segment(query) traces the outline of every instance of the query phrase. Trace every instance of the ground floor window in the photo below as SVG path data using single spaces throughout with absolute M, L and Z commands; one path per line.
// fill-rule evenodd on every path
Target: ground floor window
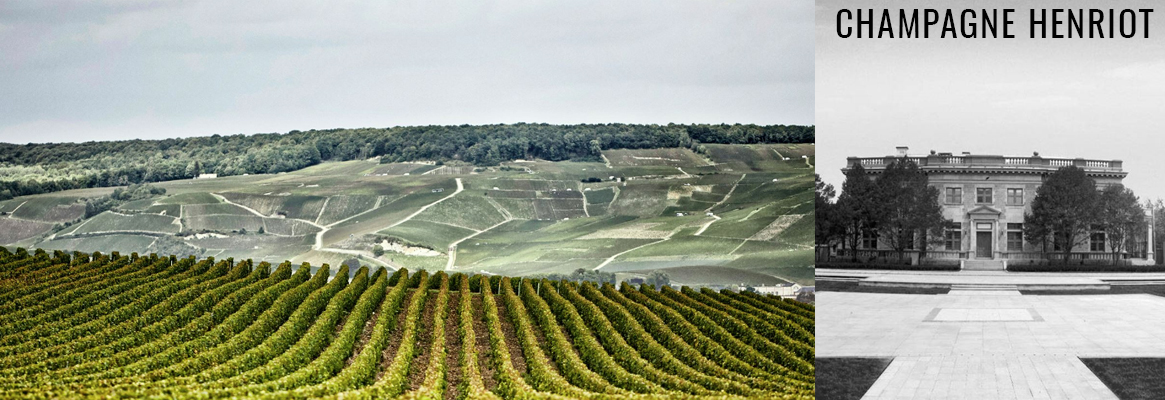
M 944 231 L 944 242 L 946 250 L 951 251 L 961 251 L 962 236 L 961 223 L 953 223 Z
M 1023 223 L 1007 223 L 1007 246 L 1008 251 L 1016 252 L 1023 251 Z
M 878 239 L 876 232 L 864 232 L 862 235 L 861 247 L 864 249 L 877 249 L 877 245 Z
M 1106 248 L 1105 244 L 1106 240 L 1105 233 L 1102 226 L 1092 226 L 1092 232 L 1090 236 L 1090 251 L 1095 252 L 1105 252 Z

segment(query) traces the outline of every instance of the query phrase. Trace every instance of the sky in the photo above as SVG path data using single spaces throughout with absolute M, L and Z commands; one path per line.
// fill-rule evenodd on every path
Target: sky
M 1028 156 L 1037 151 L 1041 156 L 1121 160 L 1128 176 L 1123 183 L 1144 199 L 1165 197 L 1165 136 L 1165 7 L 1152 13 L 1148 39 L 839 39 L 835 31 L 838 8 L 929 8 L 961 10 L 972 3 L 956 1 L 889 1 L 883 2 L 818 0 L 816 10 L 816 97 L 817 173 L 840 190 L 846 156 L 891 156 L 897 146 L 909 146 L 912 154 L 927 154 L 932 150 L 943 152 Z M 1017 32 L 1028 35 L 1028 8 L 1151 8 L 1158 3 L 1143 1 L 1024 2 L 976 1 L 973 8 L 1017 8 Z
M 334 128 L 533 122 L 560 123 L 711 123 L 814 124 L 813 3 L 800 0 L 757 0 L 722 2 L 682 0 L 518 1 L 283 1 L 275 3 L 240 1 L 157 2 L 114 0 L 84 2 L 0 0 L 0 142 L 21 143 L 176 137 Z

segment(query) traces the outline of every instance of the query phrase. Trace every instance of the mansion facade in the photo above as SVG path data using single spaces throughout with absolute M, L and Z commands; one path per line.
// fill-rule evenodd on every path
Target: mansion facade
M 944 231 L 941 244 L 927 246 L 927 259 L 1008 261 L 1013 260 L 1041 260 L 1047 257 L 1059 257 L 1060 248 L 1044 247 L 1027 242 L 1023 235 L 1024 214 L 1029 211 L 1038 188 L 1048 175 L 1063 167 L 1077 166 L 1097 183 L 1098 190 L 1112 184 L 1120 184 L 1126 175 L 1120 160 L 1097 160 L 1078 158 L 1044 158 L 1035 153 L 1030 157 L 941 153 L 932 152 L 928 155 L 909 155 L 907 147 L 898 147 L 896 155 L 881 157 L 849 157 L 844 172 L 859 164 L 875 180 L 890 164 L 903 159 L 915 162 L 928 177 L 929 184 L 938 189 L 944 217 L 955 223 Z M 1071 250 L 1073 259 L 1088 260 L 1112 260 L 1111 245 L 1101 227 L 1095 227 L 1087 241 Z M 1124 258 L 1133 263 L 1150 263 L 1154 259 L 1152 247 L 1152 222 L 1147 232 L 1125 248 Z M 888 246 L 876 237 L 864 236 L 858 251 L 876 252 L 888 250 Z M 917 261 L 919 251 L 913 251 L 912 258 Z

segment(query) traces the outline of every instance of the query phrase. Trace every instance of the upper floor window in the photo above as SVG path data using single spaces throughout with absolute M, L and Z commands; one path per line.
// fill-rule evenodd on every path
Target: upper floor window
M 1008 188 L 1007 191 L 1007 205 L 1024 205 L 1023 192 L 1023 188 Z
M 947 187 L 946 190 L 946 203 L 951 204 L 957 204 L 962 203 L 962 187 Z
M 976 188 L 976 203 L 993 203 L 992 188 Z

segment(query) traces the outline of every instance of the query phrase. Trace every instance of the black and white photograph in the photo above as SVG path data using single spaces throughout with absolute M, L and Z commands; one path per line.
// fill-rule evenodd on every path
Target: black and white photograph
M 814 3 L 801 0 L 694 1 L 284 1 L 0 0 L 0 399 L 778 399 L 803 400 L 815 398 L 815 246 Z
M 815 118 L 821 135 L 816 184 L 815 212 L 817 329 L 817 399 L 1165 399 L 1165 318 L 1165 266 L 1161 265 L 1165 214 L 1161 128 L 1165 121 L 1165 39 L 1153 34 L 1157 16 L 1150 1 L 1011 2 L 817 1 Z M 1005 10 L 1010 11 L 1009 37 L 1002 36 Z M 914 32 L 902 31 L 917 14 Z

